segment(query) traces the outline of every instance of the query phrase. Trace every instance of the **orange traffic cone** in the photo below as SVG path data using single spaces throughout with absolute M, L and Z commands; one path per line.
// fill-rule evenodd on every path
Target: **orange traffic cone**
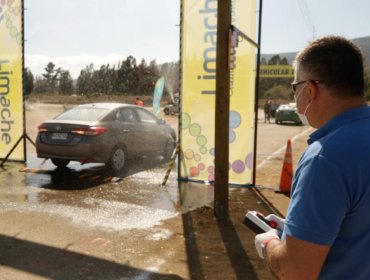
M 279 190 L 280 193 L 288 194 L 289 196 L 290 192 L 292 183 L 293 172 L 292 157 L 292 151 L 290 138 L 287 143 L 287 146 L 285 154 L 281 176 Z

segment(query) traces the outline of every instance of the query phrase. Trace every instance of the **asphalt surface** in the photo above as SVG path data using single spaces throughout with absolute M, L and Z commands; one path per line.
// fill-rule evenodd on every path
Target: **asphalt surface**
M 47 162 L 41 162 L 40 166 L 26 167 L 18 163 L 7 163 L 0 176 L 0 279 L 174 279 L 187 278 L 185 249 L 183 249 L 184 239 L 182 233 L 181 216 L 178 203 L 178 189 L 175 172 L 171 174 L 165 187 L 161 185 L 167 165 L 160 164 L 160 160 L 144 159 L 122 177 L 111 177 L 103 165 L 70 165 L 68 169 L 60 170 L 50 166 Z M 173 268 L 177 275 L 170 275 Z
M 0 173 L 0 279 L 189 279 L 188 256 L 186 250 L 181 213 L 212 203 L 213 197 L 213 186 L 190 184 L 181 184 L 177 182 L 176 163 L 173 168 L 165 186 L 161 186 L 168 167 L 160 158 L 143 158 L 129 164 L 130 169 L 118 177 L 112 177 L 102 165 L 94 164 L 81 165 L 77 163 L 70 163 L 67 169 L 60 170 L 54 167 L 49 160 L 45 161 L 37 158 L 31 145 L 27 142 L 28 156 L 26 164 L 11 162 L 7 162 Z M 261 164 L 275 151 L 285 145 L 285 140 L 305 130 L 305 127 L 279 126 L 261 123 L 259 134 L 259 151 L 256 163 Z M 36 110 L 29 110 L 30 136 L 34 138 L 38 120 L 46 117 Z M 63 108 L 58 107 L 48 107 L 48 114 L 55 114 Z

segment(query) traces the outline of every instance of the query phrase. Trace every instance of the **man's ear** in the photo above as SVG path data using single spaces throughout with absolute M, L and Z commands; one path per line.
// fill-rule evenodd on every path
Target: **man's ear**
M 306 82 L 308 83 L 308 88 L 310 96 L 310 98 L 312 101 L 317 99 L 319 95 L 319 90 L 318 85 L 310 81 Z

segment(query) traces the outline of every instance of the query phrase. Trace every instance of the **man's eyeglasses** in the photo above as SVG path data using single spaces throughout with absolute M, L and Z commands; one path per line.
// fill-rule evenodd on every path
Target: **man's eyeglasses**
M 292 89 L 295 94 L 298 85 L 301 84 L 308 82 L 314 83 L 315 84 L 319 84 L 323 82 L 324 81 L 318 80 L 306 80 L 298 82 L 294 83 L 291 83 Z

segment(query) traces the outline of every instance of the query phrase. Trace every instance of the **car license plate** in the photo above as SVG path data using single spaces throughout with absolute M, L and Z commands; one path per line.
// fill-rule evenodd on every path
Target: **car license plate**
M 68 134 L 66 133 L 53 133 L 51 138 L 54 140 L 66 140 L 68 136 Z

